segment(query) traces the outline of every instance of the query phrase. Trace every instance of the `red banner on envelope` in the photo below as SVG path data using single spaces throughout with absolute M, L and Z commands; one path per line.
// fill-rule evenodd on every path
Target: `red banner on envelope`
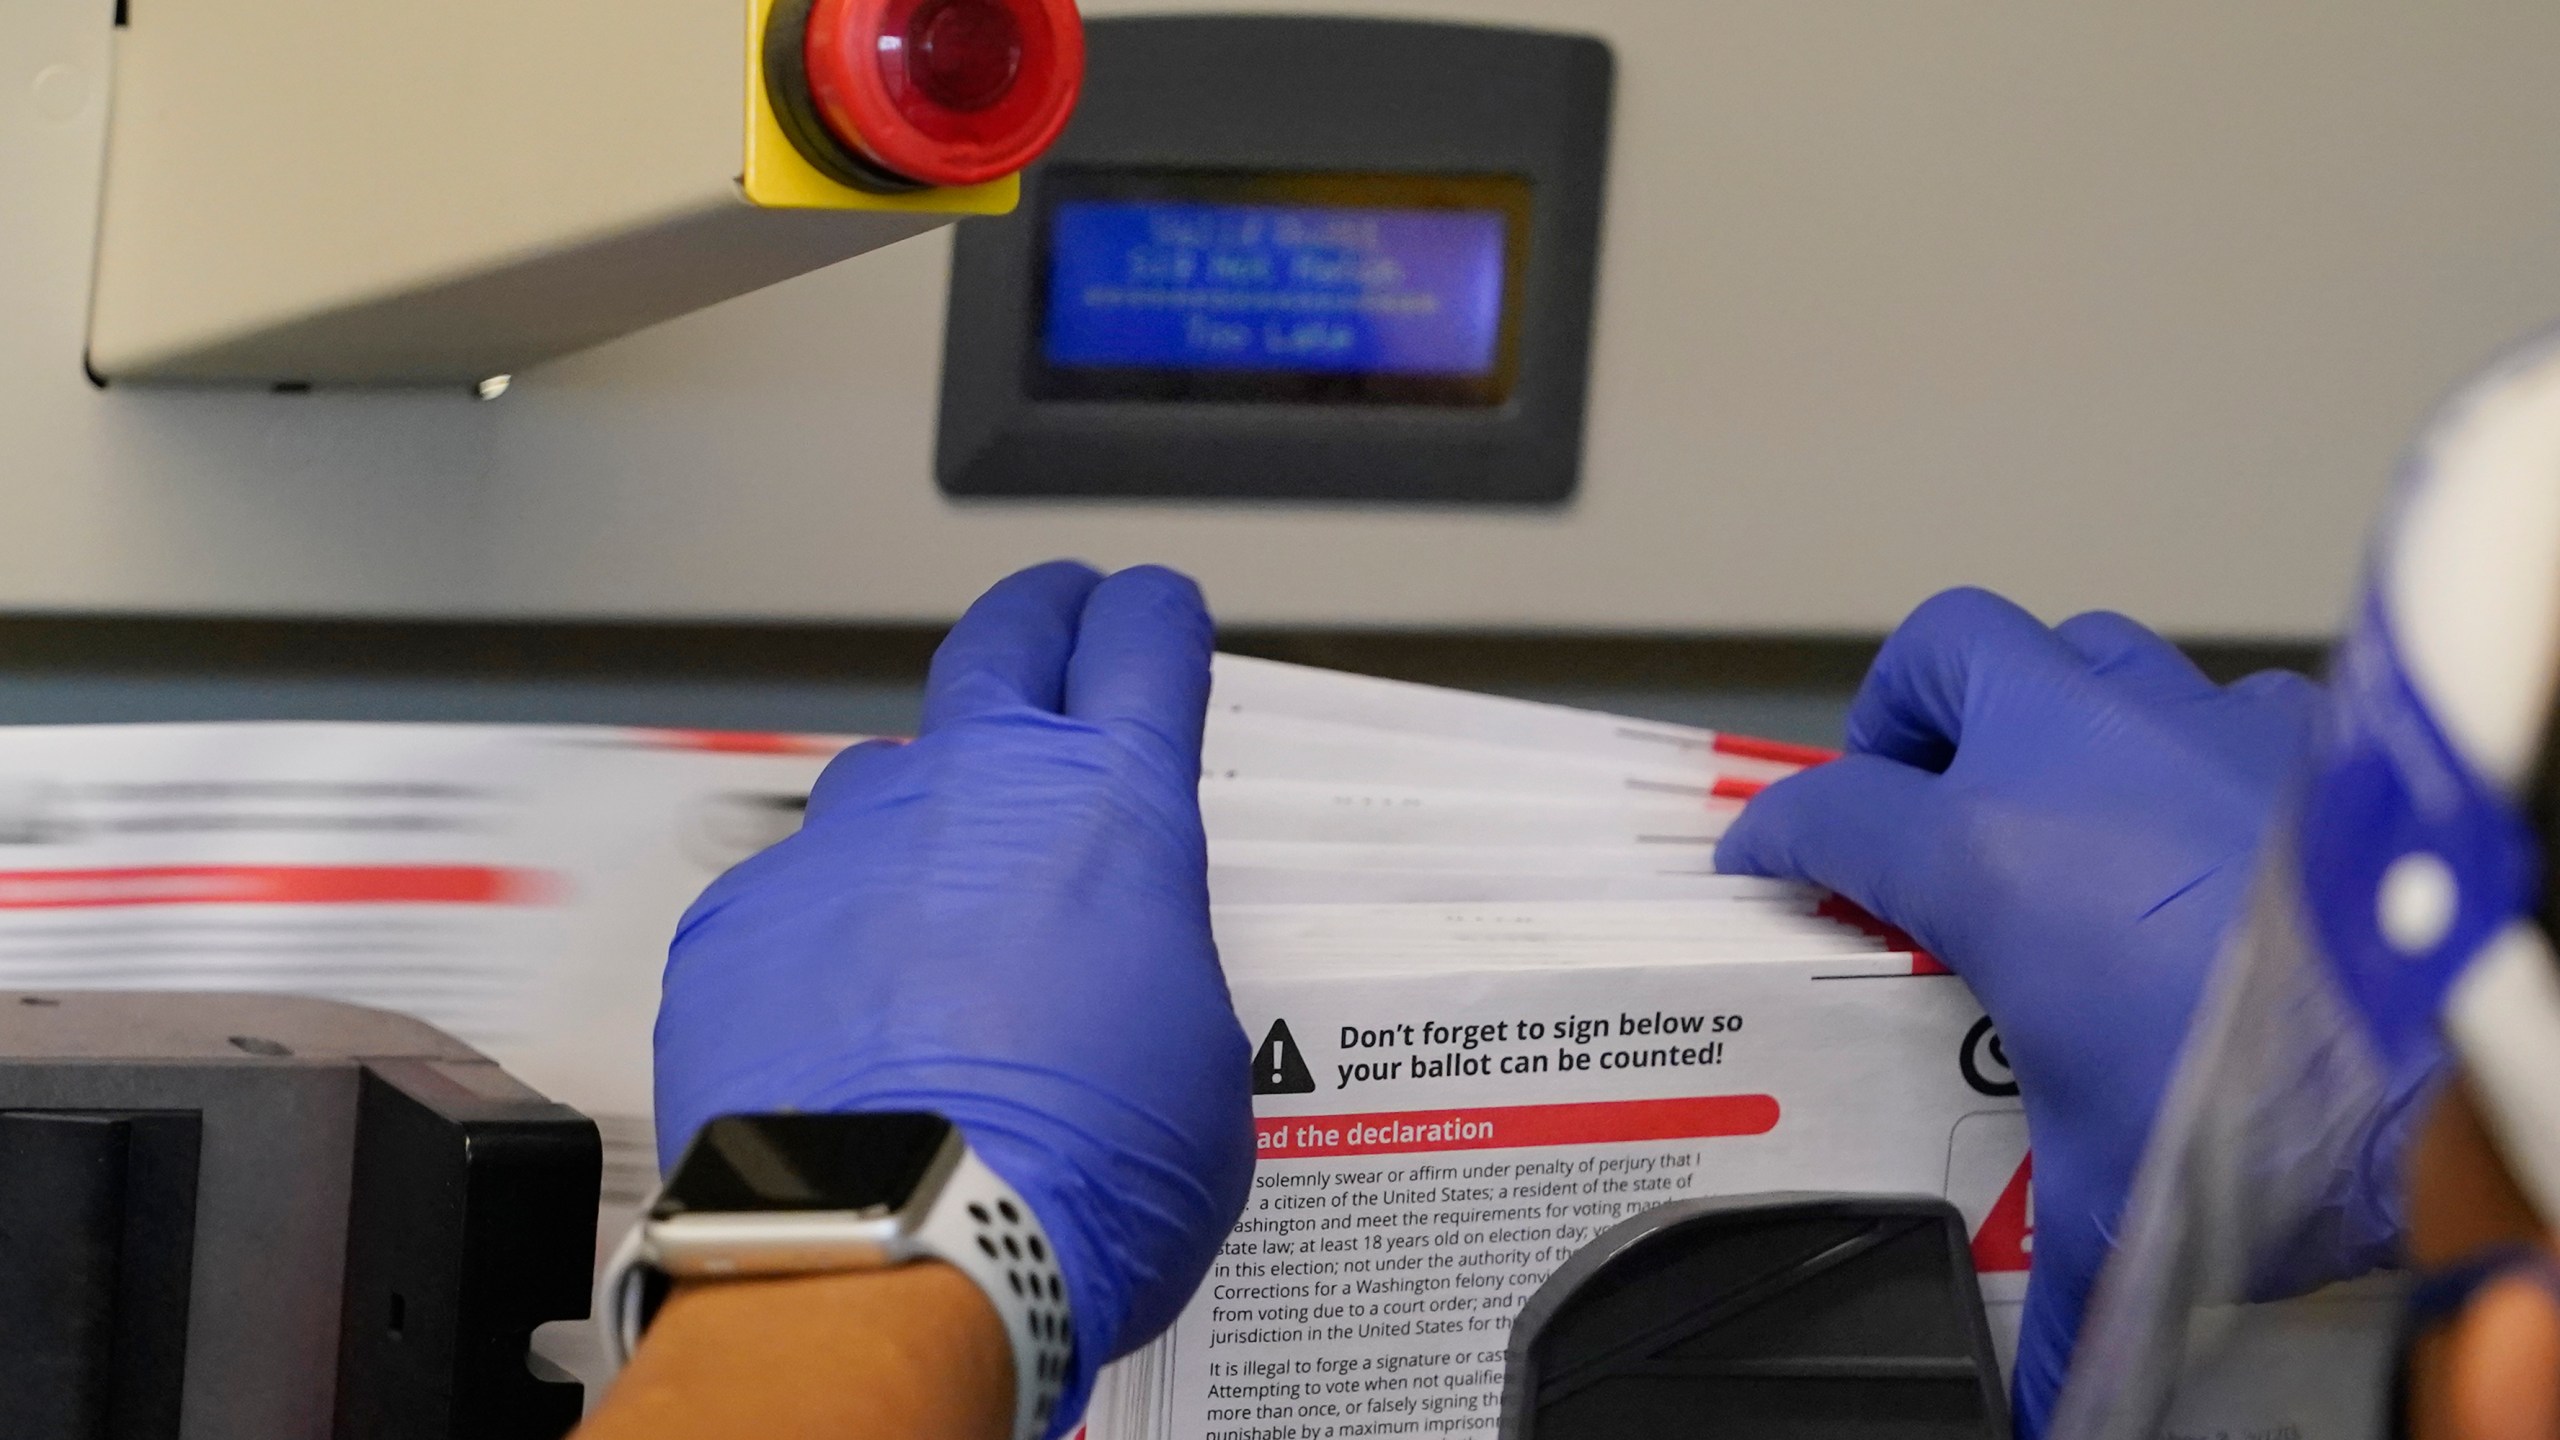
M 1724 1096 L 1428 1110 L 1384 1113 L 1258 1118 L 1258 1157 L 1280 1159 L 1694 1139 L 1765 1134 L 1778 1124 L 1780 1108 L 1775 1098 L 1762 1093 Z

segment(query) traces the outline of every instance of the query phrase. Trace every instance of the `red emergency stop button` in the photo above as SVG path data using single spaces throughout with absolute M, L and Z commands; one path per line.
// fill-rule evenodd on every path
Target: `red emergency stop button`
M 850 185 L 890 190 L 978 184 L 1018 172 L 1055 140 L 1072 112 L 1085 68 L 1081 22 L 1072 0 L 782 0 L 772 10 L 765 48 L 768 87 L 787 134 L 817 167 Z

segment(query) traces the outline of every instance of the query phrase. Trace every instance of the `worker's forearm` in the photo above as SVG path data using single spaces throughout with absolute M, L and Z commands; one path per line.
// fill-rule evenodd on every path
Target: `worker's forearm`
M 1011 1353 L 1000 1319 L 982 1293 L 962 1274 L 944 1263 L 921 1263 L 858 1274 L 687 1284 L 666 1302 L 623 1374 L 575 1440 L 980 1440 L 1006 1440 L 1013 1414 Z

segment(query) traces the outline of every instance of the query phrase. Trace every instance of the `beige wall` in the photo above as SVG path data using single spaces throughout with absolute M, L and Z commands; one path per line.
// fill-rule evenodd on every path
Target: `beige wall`
M 214 611 L 916 618 L 947 614 L 1003 566 L 1058 552 L 1189 565 L 1233 618 L 1280 623 L 1797 631 L 1876 629 L 1937 585 L 1991 582 L 2050 612 L 2110 604 L 2195 635 L 2320 633 L 2342 606 L 2360 535 L 2406 433 L 2436 395 L 2504 341 L 2560 311 L 2560 6 L 2379 0 L 2097 0 L 2067 7 L 1986 0 L 1479 0 L 1347 8 L 1597 29 L 1618 46 L 1621 92 L 1586 479 L 1577 505 L 1537 514 L 947 504 L 928 475 L 945 239 L 918 239 L 527 374 L 495 405 L 448 396 L 251 396 L 90 391 L 77 372 L 109 0 L 0 0 L 0 607 Z

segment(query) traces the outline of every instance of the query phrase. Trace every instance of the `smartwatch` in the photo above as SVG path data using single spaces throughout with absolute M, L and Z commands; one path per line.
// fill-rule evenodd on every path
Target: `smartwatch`
M 920 1113 L 725 1115 L 704 1126 L 605 1269 L 595 1306 L 608 1354 L 621 1365 L 675 1280 L 853 1272 L 931 1259 L 952 1264 L 982 1289 L 1003 1321 L 1015 1363 L 1015 1440 L 1037 1440 L 1047 1429 L 1073 1362 L 1073 1329 L 1067 1291 L 1051 1245 L 1029 1206 L 972 1152 L 957 1128 L 938 1115 Z

